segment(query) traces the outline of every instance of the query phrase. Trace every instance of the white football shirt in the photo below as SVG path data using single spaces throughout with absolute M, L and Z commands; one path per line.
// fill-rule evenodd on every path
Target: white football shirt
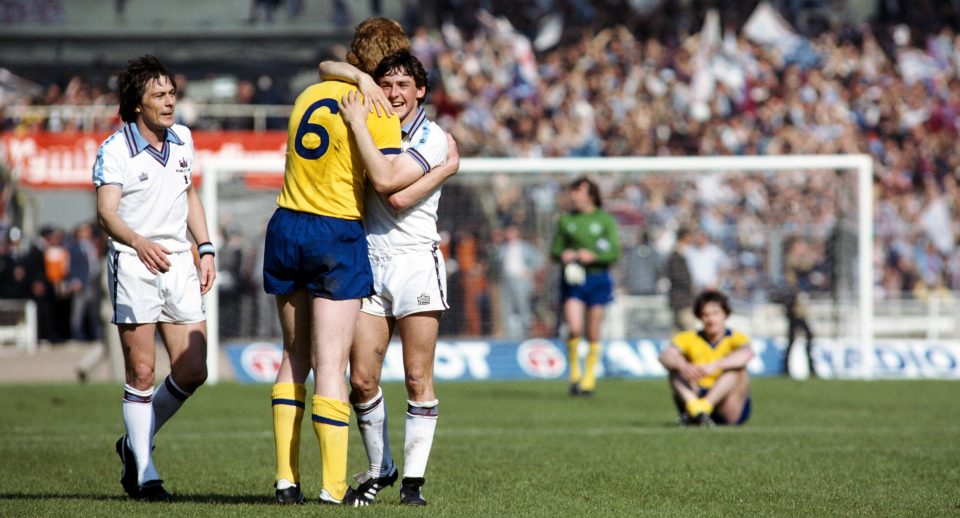
M 391 208 L 383 196 L 371 188 L 366 189 L 364 224 L 367 235 L 368 246 L 373 249 L 418 248 L 422 247 L 427 248 L 439 243 L 440 237 L 436 227 L 438 206 L 442 188 L 438 186 L 435 190 L 413 206 L 398 212 Z M 422 106 L 413 121 L 402 129 L 405 134 L 401 144 L 404 152 L 409 154 L 420 164 L 425 174 L 445 161 L 447 153 L 447 137 L 439 126 L 427 119 Z
M 176 124 L 167 130 L 161 151 L 151 147 L 140 133 L 135 123 L 126 123 L 100 146 L 93 169 L 93 182 L 96 187 L 109 184 L 120 185 L 122 192 L 118 212 L 119 217 L 134 231 L 152 241 L 159 243 L 173 252 L 182 252 L 190 249 L 191 245 L 187 237 L 187 190 L 192 181 L 192 169 L 195 157 L 192 136 L 188 127 Z M 112 250 L 128 253 L 137 253 L 130 247 L 110 239 L 109 244 Z

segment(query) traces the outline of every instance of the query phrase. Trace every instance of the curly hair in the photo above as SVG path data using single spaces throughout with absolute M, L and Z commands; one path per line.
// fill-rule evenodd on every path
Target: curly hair
M 172 73 L 164 67 L 158 59 L 151 55 L 145 55 L 129 61 L 126 66 L 120 73 L 117 80 L 117 86 L 119 102 L 119 114 L 122 121 L 126 123 L 135 121 L 137 117 L 136 109 L 140 105 L 148 83 L 152 80 L 158 80 L 162 77 L 166 78 L 175 89 L 176 82 Z
M 354 36 L 347 54 L 347 62 L 368 74 L 372 75 L 380 61 L 386 56 L 395 52 L 403 50 L 410 50 L 411 46 L 409 39 L 400 24 L 396 21 L 381 17 L 367 18 L 355 28 Z

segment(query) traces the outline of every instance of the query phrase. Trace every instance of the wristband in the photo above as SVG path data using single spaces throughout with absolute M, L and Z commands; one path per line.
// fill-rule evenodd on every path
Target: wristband
M 215 248 L 213 244 L 208 241 L 198 245 L 198 254 L 201 258 L 206 255 L 210 255 L 215 257 Z

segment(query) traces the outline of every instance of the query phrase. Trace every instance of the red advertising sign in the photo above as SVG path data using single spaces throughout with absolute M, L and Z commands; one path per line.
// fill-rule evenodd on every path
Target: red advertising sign
M 0 134 L 0 160 L 12 169 L 15 178 L 20 186 L 38 189 L 92 189 L 92 169 L 99 146 L 111 134 L 103 133 L 50 133 L 46 132 L 20 135 L 8 132 Z M 285 131 L 231 131 L 215 132 L 193 131 L 197 162 L 196 172 L 201 176 L 205 161 L 212 159 L 230 159 L 239 162 L 252 159 L 273 158 L 281 163 L 284 155 L 287 135 Z M 283 170 L 272 173 L 257 173 L 247 180 L 251 188 L 275 188 L 281 184 Z

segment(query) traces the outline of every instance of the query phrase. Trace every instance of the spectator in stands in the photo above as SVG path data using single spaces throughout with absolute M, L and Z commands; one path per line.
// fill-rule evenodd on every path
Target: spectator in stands
M 87 221 L 75 227 L 72 238 L 68 245 L 69 259 L 68 288 L 71 300 L 70 309 L 70 335 L 73 340 L 90 341 L 98 340 L 102 337 L 99 313 L 99 301 L 103 295 L 100 290 L 100 266 L 101 254 L 97 243 L 93 225 Z
M 35 301 L 37 308 L 38 332 L 37 336 L 39 340 L 45 340 L 56 343 L 62 341 L 63 337 L 57 333 L 55 308 L 55 300 L 54 287 L 51 283 L 46 271 L 45 251 L 49 244 L 49 239 L 53 232 L 53 228 L 45 227 L 40 230 L 40 234 L 32 241 L 29 247 L 23 264 L 30 287 L 31 298 Z
M 47 243 L 43 254 L 47 280 L 52 289 L 52 316 L 53 320 L 51 329 L 52 333 L 50 340 L 55 343 L 62 342 L 70 338 L 70 313 L 71 293 L 68 281 L 71 261 L 69 250 L 65 245 L 65 235 L 63 229 L 53 226 L 45 236 L 42 230 L 41 235 Z
M 513 9 L 503 18 L 513 25 L 482 23 L 475 14 L 480 7 L 497 9 L 500 2 L 463 1 L 444 2 L 438 18 L 451 20 L 438 31 L 415 31 L 414 49 L 426 62 L 432 54 L 440 82 L 433 95 L 438 121 L 450 128 L 465 156 L 562 156 L 597 153 L 595 135 L 603 156 L 669 156 L 730 154 L 869 153 L 874 159 L 874 176 L 878 187 L 876 240 L 897 245 L 878 250 L 886 267 L 877 283 L 886 297 L 913 296 L 919 276 L 935 282 L 934 268 L 940 268 L 946 289 L 960 290 L 959 248 L 960 228 L 937 223 L 957 220 L 956 186 L 960 149 L 955 146 L 960 108 L 960 40 L 957 36 L 958 6 L 941 2 L 936 10 L 904 10 L 898 1 L 882 2 L 878 23 L 850 26 L 838 12 L 828 29 L 796 33 L 819 63 L 816 70 L 773 46 L 750 39 L 742 25 L 757 1 L 733 0 L 724 16 L 723 36 L 715 47 L 705 48 L 702 34 L 687 35 L 701 27 L 704 9 L 673 10 L 669 1 L 657 6 L 601 9 L 603 2 L 536 2 Z M 729 258 L 731 271 L 740 271 L 744 258 L 760 258 L 756 274 L 768 283 L 774 275 L 758 252 L 774 245 L 757 226 L 765 222 L 786 228 L 813 228 L 813 234 L 829 234 L 838 214 L 851 209 L 836 188 L 850 189 L 849 182 L 826 182 L 830 175 L 781 173 L 774 179 L 738 179 L 730 175 L 694 192 L 664 192 L 665 204 L 637 208 L 672 228 L 685 221 L 701 222 L 700 213 L 738 216 L 709 220 L 720 233 L 711 236 Z M 563 15 L 563 32 L 554 43 L 537 45 L 538 24 L 552 11 Z M 55 85 L 46 96 L 0 103 L 63 104 L 67 85 Z M 803 2 L 776 2 L 787 19 L 805 20 Z M 2 126 L 33 130 L 42 124 L 35 119 L 11 120 Z M 701 79 L 712 87 L 710 103 L 697 97 Z M 927 254 L 918 227 L 935 243 L 936 255 Z M 650 183 L 632 178 L 646 195 L 657 194 Z M 714 48 L 705 66 L 698 66 L 697 56 Z M 740 282 L 739 293 L 755 292 L 755 281 L 752 286 Z M 63 127 L 63 112 L 57 111 L 55 127 Z M 814 290 L 838 288 L 827 282 Z M 705 76 L 697 71 L 722 72 Z
M 281 327 L 276 315 L 276 303 L 275 298 L 264 291 L 263 278 L 264 240 L 265 224 L 256 235 L 252 246 L 248 247 L 244 254 L 243 276 L 247 288 L 245 292 L 251 299 L 245 306 L 243 328 L 250 330 L 243 335 L 255 337 L 273 338 L 281 335 Z M 249 324 L 246 315 L 250 315 Z
M 241 335 L 241 331 L 244 326 L 242 317 L 243 299 L 246 288 L 245 275 L 243 271 L 243 256 L 246 251 L 246 240 L 235 224 L 223 226 L 221 232 L 223 244 L 218 252 L 219 270 L 218 288 L 221 300 L 220 305 L 219 324 L 220 336 L 226 338 L 234 338 Z
M 343 0 L 332 0 L 331 5 L 331 19 L 333 20 L 334 26 L 341 27 L 348 27 L 353 25 L 349 4 Z
M 519 227 L 513 223 L 504 228 L 504 238 L 502 243 L 498 245 L 495 259 L 500 275 L 500 319 L 505 331 L 504 336 L 511 339 L 523 339 L 527 337 L 533 320 L 533 302 L 534 282 L 538 271 L 545 261 L 542 252 L 522 237 Z
M 248 23 L 253 24 L 261 22 L 271 25 L 274 21 L 276 11 L 281 4 L 281 0 L 251 0 Z
M 262 74 L 257 78 L 256 87 L 256 92 L 252 99 L 252 104 L 273 105 L 283 105 L 287 102 L 286 97 L 276 84 L 271 76 L 267 74 Z M 266 130 L 285 129 L 287 121 L 285 117 L 268 117 L 266 120 Z
M 238 81 L 236 87 L 237 88 L 234 100 L 235 105 L 242 106 L 248 106 L 253 104 L 257 93 L 257 88 L 251 81 L 244 79 Z M 223 120 L 223 129 L 228 130 L 253 130 L 253 124 L 252 118 L 248 116 L 238 116 L 236 117 L 228 117 Z
M 177 123 L 190 127 L 197 125 L 198 121 L 198 104 L 191 96 L 187 95 L 187 78 L 185 74 L 181 73 L 177 73 L 174 79 L 178 86 L 177 91 L 177 106 L 176 115 Z
M 712 426 L 716 424 L 742 425 L 749 418 L 751 410 L 750 384 L 747 365 L 754 356 L 749 339 L 745 334 L 727 327 L 726 323 L 731 311 L 728 299 L 723 293 L 715 291 L 705 291 L 698 296 L 694 304 L 694 312 L 703 325 L 701 331 L 687 330 L 676 335 L 660 355 L 659 361 L 667 370 L 673 400 L 677 408 L 680 423 L 686 425 Z
M 813 331 L 807 318 L 809 306 L 809 292 L 813 285 L 812 276 L 816 274 L 815 270 L 819 261 L 815 253 L 803 238 L 796 238 L 788 245 L 784 268 L 784 284 L 783 303 L 788 324 L 787 343 L 784 358 L 784 373 L 789 374 L 789 357 L 799 335 L 802 331 L 804 337 L 805 353 L 810 376 L 815 376 L 813 357 Z
M 692 240 L 692 233 L 688 227 L 682 227 L 677 230 L 676 237 L 676 243 L 673 250 L 665 263 L 665 276 L 669 282 L 668 299 L 673 317 L 673 324 L 678 332 L 683 330 L 696 328 L 696 319 L 693 312 L 694 295 L 692 279 L 685 254 Z
M 0 236 L 0 298 L 7 299 L 31 299 L 31 292 L 27 269 L 24 263 L 26 256 L 22 249 L 20 240 L 21 232 L 18 227 L 12 227 Z
M 4 0 L 0 14 L 0 24 L 7 25 L 13 25 L 25 23 L 37 23 L 47 25 L 54 25 L 62 23 L 64 19 L 64 0 Z
M 691 276 L 693 291 L 698 292 L 702 291 L 719 289 L 721 281 L 725 276 L 730 260 L 725 252 L 718 246 L 711 241 L 703 230 L 697 228 L 693 233 L 692 241 L 685 249 L 685 256 Z

